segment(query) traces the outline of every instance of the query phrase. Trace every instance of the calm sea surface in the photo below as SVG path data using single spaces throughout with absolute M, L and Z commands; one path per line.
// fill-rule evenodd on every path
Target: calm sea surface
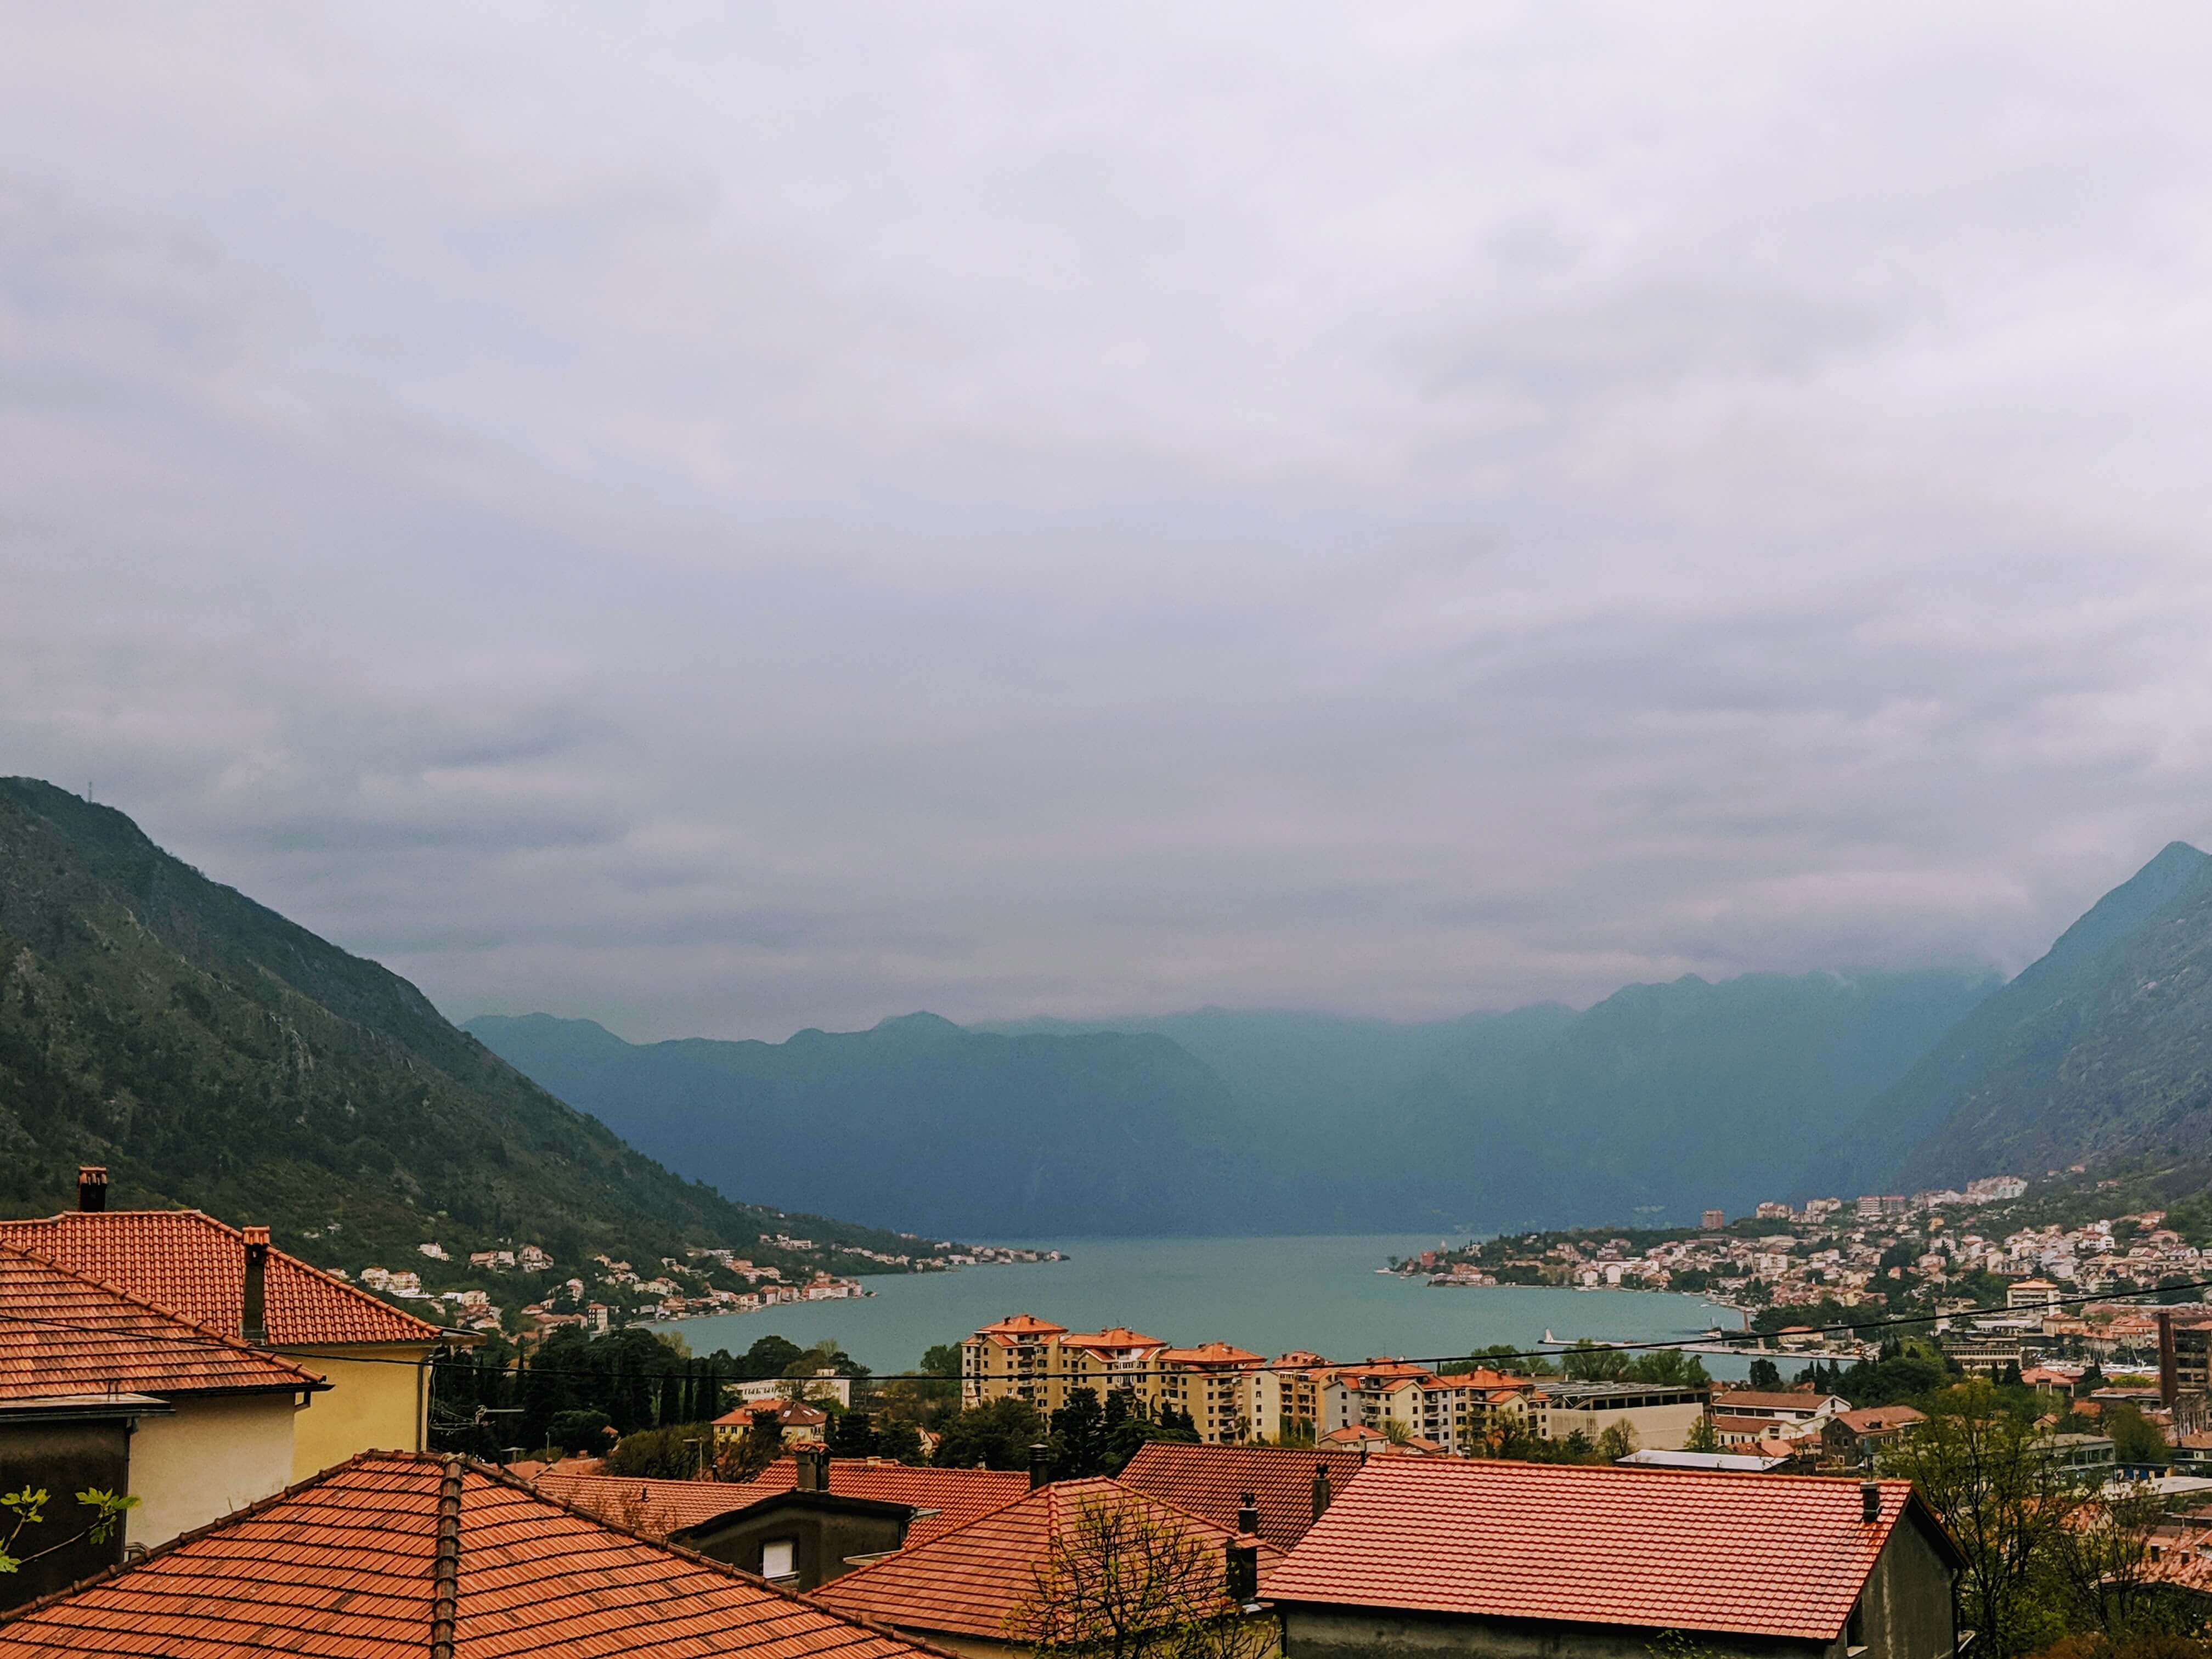
M 673 1323 L 694 1352 L 739 1351 L 770 1333 L 805 1346 L 826 1337 L 877 1372 L 911 1370 L 929 1345 L 957 1341 L 979 1327 L 1014 1312 L 1028 1312 L 1078 1330 L 1120 1324 L 1183 1345 L 1218 1338 L 1269 1356 L 1303 1347 L 1342 1360 L 1379 1355 L 1439 1358 L 1500 1342 L 1530 1347 L 1549 1331 L 1561 1340 L 1650 1340 L 1695 1335 L 1717 1322 L 1733 1328 L 1736 1317 L 1691 1296 L 1621 1291 L 1579 1291 L 1550 1288 L 1439 1289 L 1374 1271 L 1389 1258 L 1437 1245 L 1435 1237 L 1377 1236 L 1020 1241 L 1026 1248 L 1059 1248 L 1072 1258 L 1063 1262 L 970 1267 L 951 1273 L 865 1278 L 873 1297 Z M 1741 1376 L 1743 1363 L 1705 1357 L 1715 1376 Z

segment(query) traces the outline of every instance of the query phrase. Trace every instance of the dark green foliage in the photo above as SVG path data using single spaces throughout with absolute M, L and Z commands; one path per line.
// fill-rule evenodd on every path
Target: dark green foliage
M 1046 1422 L 1037 1411 L 1025 1401 L 1008 1397 L 963 1411 L 945 1424 L 933 1461 L 940 1467 L 990 1468 L 1002 1470 L 1026 1469 L 1030 1465 L 1031 1447 L 1046 1440 Z
M 1752 1361 L 1748 1374 L 1748 1385 L 1752 1389 L 1772 1392 L 1779 1392 L 1783 1386 L 1782 1377 L 1775 1363 L 1770 1359 L 1759 1358 Z
M 611 1438 L 611 1421 L 603 1411 L 589 1409 L 556 1413 L 549 1421 L 545 1443 L 571 1454 L 599 1455 L 605 1450 Z
M 605 1472 L 611 1474 L 648 1479 L 694 1479 L 711 1467 L 714 1456 L 712 1425 L 705 1423 L 686 1423 L 626 1433 L 606 1456 Z
M 909 1465 L 922 1465 L 927 1462 L 917 1425 L 902 1419 L 886 1418 L 876 1430 L 877 1455 Z
M 1854 1408 L 1922 1402 L 1933 1394 L 1958 1382 L 1961 1375 L 1955 1366 L 1923 1342 L 1907 1347 L 1889 1344 L 1878 1361 L 1859 1361 L 1829 1376 L 1828 1390 L 1849 1401 Z
M 270 1224 L 280 1245 L 324 1263 L 356 1267 L 437 1239 L 453 1254 L 506 1241 L 537 1242 L 571 1272 L 593 1253 L 678 1256 L 687 1244 L 728 1244 L 757 1255 L 763 1230 L 896 1249 L 896 1236 L 733 1203 L 629 1150 L 605 1126 L 563 1105 L 447 1022 L 406 981 L 337 948 L 162 853 L 123 815 L 30 779 L 0 780 L 0 1203 L 19 1214 L 68 1207 L 79 1163 L 107 1164 L 114 1207 L 194 1205 L 233 1221 Z
M 2103 1431 L 2113 1440 L 2117 1462 L 2126 1468 L 2163 1468 L 2172 1461 L 2172 1450 L 2159 1427 L 2133 1405 L 2123 1402 L 2112 1407 L 2102 1415 Z
M 806 1352 L 785 1338 L 772 1334 L 757 1339 L 738 1360 L 737 1379 L 752 1381 L 781 1377 L 787 1375 L 789 1367 Z

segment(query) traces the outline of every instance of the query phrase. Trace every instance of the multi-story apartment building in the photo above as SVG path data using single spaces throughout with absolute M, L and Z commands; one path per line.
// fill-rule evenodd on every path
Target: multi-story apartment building
M 1321 1392 L 1332 1370 L 1325 1358 L 1307 1350 L 1286 1352 L 1252 1375 L 1252 1423 L 1255 1437 L 1280 1443 L 1286 1433 L 1294 1439 L 1320 1433 L 1323 1417 Z
M 1203 1443 L 1239 1443 L 1255 1437 L 1255 1380 L 1267 1363 L 1262 1356 L 1218 1340 L 1188 1348 L 1167 1348 L 1158 1352 L 1152 1370 L 1154 1395 L 1147 1401 L 1156 1409 L 1170 1406 L 1188 1414 Z
M 1045 1393 L 1057 1340 L 1066 1334 L 1066 1328 L 1023 1312 L 979 1329 L 962 1344 L 962 1398 L 963 1407 L 972 1407 L 996 1399 L 1010 1397 L 1024 1399 L 1042 1410 L 1052 1408 Z
M 1592 1438 L 1617 1421 L 1634 1429 L 1639 1447 L 1676 1449 L 1687 1440 L 1692 1422 L 1705 1413 L 1708 1389 L 1621 1383 L 1588 1387 L 1558 1379 L 1516 1376 L 1487 1369 L 1444 1376 L 1408 1360 L 1384 1358 L 1336 1365 L 1314 1352 L 1293 1351 L 1273 1360 L 1222 1341 L 1182 1348 L 1122 1327 L 1082 1334 L 1022 1313 L 981 1328 L 963 1344 L 963 1402 L 968 1407 L 1008 1397 L 1024 1399 L 1044 1413 L 1060 1409 L 1076 1391 L 1128 1389 L 1151 1410 L 1187 1412 L 1204 1443 L 1230 1444 L 1364 1432 L 1425 1449 L 1479 1455 L 1490 1436 L 1508 1419 L 1541 1437 L 1564 1438 L 1579 1430 Z

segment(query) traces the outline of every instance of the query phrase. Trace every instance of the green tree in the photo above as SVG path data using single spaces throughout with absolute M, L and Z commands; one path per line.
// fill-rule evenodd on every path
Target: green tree
M 1778 1392 L 1783 1389 L 1783 1381 L 1778 1368 L 1771 1358 L 1753 1358 L 1750 1364 L 1747 1380 L 1749 1389 L 1756 1391 Z
M 1577 1380 L 1608 1382 L 1626 1379 L 1632 1364 L 1631 1355 L 1616 1347 L 1602 1346 L 1584 1339 L 1561 1355 L 1561 1364 L 1567 1376 Z
M 555 1413 L 550 1420 L 544 1443 L 572 1454 L 598 1454 L 605 1451 L 613 1429 L 607 1414 L 592 1408 Z
M 973 1468 L 1012 1470 L 1028 1468 L 1030 1447 L 1045 1440 L 1045 1421 L 1029 1402 L 1009 1396 L 960 1413 L 945 1425 L 933 1461 L 941 1467 Z
M 141 1502 L 137 1496 L 119 1494 L 94 1487 L 74 1494 L 78 1507 L 92 1511 L 88 1519 L 76 1531 L 58 1539 L 39 1538 L 40 1547 L 25 1550 L 21 1541 L 26 1532 L 48 1525 L 44 1510 L 51 1497 L 47 1490 L 27 1486 L 15 1491 L 0 1492 L 0 1512 L 12 1518 L 0 1539 L 0 1575 L 17 1573 L 25 1563 L 62 1550 L 84 1539 L 98 1544 L 112 1537 L 128 1510 Z
M 907 1465 L 921 1465 L 927 1462 L 919 1429 L 911 1421 L 889 1417 L 880 1423 L 876 1434 L 878 1455 Z
M 624 1435 L 607 1455 L 605 1468 L 608 1474 L 637 1478 L 683 1480 L 696 1478 L 708 1468 L 713 1455 L 712 1430 L 707 1424 L 671 1425 Z
M 739 1380 L 765 1380 L 783 1376 L 792 1364 L 801 1358 L 803 1352 L 797 1345 L 781 1336 L 770 1334 L 757 1340 L 737 1362 L 736 1375 Z
M 2120 1403 L 2104 1414 L 2106 1431 L 2113 1442 L 2116 1459 L 2120 1465 L 2130 1468 L 2163 1468 L 2171 1462 L 2172 1451 L 2161 1431 L 2132 1404 Z
M 1959 1589 L 1962 1616 L 1996 1659 L 2033 1651 L 2064 1634 L 2064 1617 L 2054 1605 L 2045 1575 L 2061 1537 L 2083 1508 L 2083 1491 L 2041 1444 L 2033 1421 L 2011 1408 L 1986 1379 L 1974 1379 L 1930 1396 L 1924 1424 L 1886 1444 L 1880 1461 L 1884 1472 L 1909 1479 L 1959 1547 L 1966 1562 Z
M 1685 1440 L 1684 1449 L 1695 1452 L 1713 1453 L 1721 1449 L 1716 1429 L 1710 1413 L 1701 1413 L 1691 1428 Z

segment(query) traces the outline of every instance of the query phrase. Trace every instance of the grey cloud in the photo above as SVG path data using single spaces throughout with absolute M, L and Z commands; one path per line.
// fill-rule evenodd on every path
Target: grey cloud
M 351 15 L 16 13 L 0 100 L 0 766 L 94 787 L 202 867 L 414 976 L 446 1007 L 599 1013 L 631 1035 L 781 1034 L 929 1006 L 954 1017 L 1279 1001 L 1409 1016 L 1604 993 L 1632 977 L 2026 957 L 2166 839 L 2210 833 L 2202 406 L 2206 23 L 2195 10 L 1781 13 L 1765 8 L 1152 10 L 448 15 L 398 5 Z

